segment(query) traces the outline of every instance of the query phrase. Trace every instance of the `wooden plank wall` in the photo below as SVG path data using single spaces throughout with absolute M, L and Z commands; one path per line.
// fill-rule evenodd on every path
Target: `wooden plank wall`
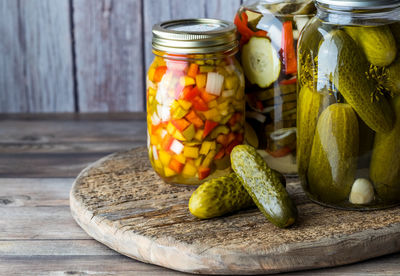
M 207 17 L 231 20 L 243 0 L 0 0 L 0 113 L 86 112 L 110 112 L 145 111 L 145 78 L 146 70 L 152 60 L 151 43 L 151 29 L 154 23 L 171 19 Z

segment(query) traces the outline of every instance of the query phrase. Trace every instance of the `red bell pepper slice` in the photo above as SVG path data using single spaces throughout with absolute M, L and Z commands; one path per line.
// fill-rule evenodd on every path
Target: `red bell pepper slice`
M 218 127 L 218 123 L 210 120 L 206 120 L 204 128 L 204 131 L 202 137 L 205 138 L 217 125 Z
M 287 85 L 296 84 L 297 82 L 297 78 L 295 77 L 287 80 L 284 80 L 280 82 L 280 85 Z
M 197 87 L 187 86 L 183 89 L 183 99 L 190 101 L 199 95 L 200 91 Z
M 217 160 L 222 159 L 222 158 L 225 154 L 225 148 L 221 148 L 219 152 L 214 156 L 214 160 Z
M 234 23 L 236 26 L 238 31 L 241 36 L 240 42 L 240 46 L 242 46 L 248 42 L 252 36 L 262 37 L 266 37 L 267 36 L 267 32 L 262 30 L 255 32 L 248 27 L 248 17 L 246 13 L 247 12 L 242 12 L 239 18 L 239 14 L 236 14 L 234 21 Z
M 241 142 L 235 139 L 235 140 L 233 141 L 226 147 L 225 152 L 228 156 L 231 153 L 234 147 L 241 144 Z
M 193 99 L 192 100 L 193 108 L 198 111 L 207 111 L 209 109 L 207 105 L 203 100 L 201 97 L 197 96 Z
M 288 74 L 293 74 L 297 72 L 297 62 L 294 45 L 293 30 L 292 22 L 291 21 L 287 21 L 283 23 L 282 40 L 282 50 L 283 62 L 285 66 L 285 72 L 288 76 Z

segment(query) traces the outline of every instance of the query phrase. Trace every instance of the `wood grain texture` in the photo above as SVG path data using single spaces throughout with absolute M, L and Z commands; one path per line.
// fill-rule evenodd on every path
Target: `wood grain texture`
M 152 38 L 152 26 L 163 21 L 175 19 L 192 18 L 202 18 L 204 17 L 222 19 L 232 21 L 236 12 L 241 4 L 241 0 L 218 0 L 214 1 L 198 0 L 145 0 L 143 3 L 144 35 L 144 48 L 146 71 L 153 59 L 151 42 Z
M 199 220 L 190 215 L 186 206 L 194 187 L 172 186 L 164 183 L 150 167 L 145 147 L 108 156 L 100 160 L 83 171 L 76 180 L 71 190 L 70 203 L 73 217 L 83 229 L 96 239 L 119 252 L 136 259 L 181 271 L 196 273 L 227 274 L 264 274 L 343 265 L 395 252 L 400 250 L 400 208 L 364 213 L 330 209 L 312 203 L 307 199 L 298 182 L 288 183 L 288 190 L 294 199 L 300 214 L 299 222 L 293 227 L 286 230 L 278 229 L 270 223 L 256 210 L 250 210 L 222 218 L 207 220 Z
M 0 6 L 0 112 L 74 112 L 72 46 L 70 23 L 69 0 L 20 0 L 12 1 L 2 0 Z
M 76 69 L 79 99 L 79 111 L 84 112 L 140 111 L 144 111 L 144 94 L 145 96 L 142 39 L 142 0 L 73 0 L 73 11 L 75 35 Z
M 86 118 L 82 115 L 76 118 L 65 116 L 65 119 L 50 121 L 42 116 L 30 117 L 30 119 L 18 120 L 14 118 L 0 120 L 0 177 L 75 177 L 83 168 L 105 155 L 128 148 L 146 144 L 146 122 L 141 118 L 145 115 L 133 114 L 129 117 L 123 114 L 120 118 L 116 116 L 111 120 L 106 120 L 103 115 L 96 118 Z
M 169 275 L 187 275 L 160 267 L 139 262 L 123 256 L 103 245 L 93 240 L 85 238 L 74 239 L 75 233 L 68 224 L 74 225 L 75 223 L 71 218 L 64 226 L 62 230 L 63 239 L 51 239 L 44 237 L 44 239 L 28 239 L 27 237 L 33 234 L 28 232 L 26 236 L 21 238 L 4 240 L 0 239 L 0 275 L 21 275 L 25 276 L 32 275 L 122 275 L 143 275 L 147 276 L 154 275 L 160 276 Z M 13 212 L 18 213 L 22 212 L 18 207 L 29 206 L 33 209 L 40 206 L 41 201 L 46 205 L 56 206 L 58 204 L 64 208 L 73 179 L 51 179 L 0 179 L 0 198 L 18 198 L 22 199 L 18 204 L 14 202 L 9 205 L 0 204 L 0 209 L 14 207 Z M 313 275 L 348 276 L 397 275 L 400 270 L 400 253 L 388 256 L 374 259 L 367 262 L 333 268 L 284 274 L 280 275 Z M 32 216 L 31 221 L 35 221 L 35 227 L 29 228 L 33 231 L 46 223 L 52 223 L 48 220 L 43 220 L 46 216 L 39 216 L 40 212 L 36 212 L 37 215 Z M 52 212 L 51 208 L 47 208 L 47 212 Z M 13 220 L 11 224 L 19 221 Z

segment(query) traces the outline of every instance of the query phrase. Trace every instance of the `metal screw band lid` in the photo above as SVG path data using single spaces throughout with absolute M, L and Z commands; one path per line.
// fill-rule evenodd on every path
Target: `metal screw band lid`
M 177 20 L 169 21 L 154 25 L 152 32 L 153 33 L 152 44 L 154 50 L 162 51 L 179 54 L 195 54 L 193 53 L 203 54 L 229 51 L 234 50 L 238 47 L 236 28 L 234 24 L 226 21 L 214 19 L 185 19 L 181 20 Z
M 388 8 L 392 8 L 399 7 L 400 5 L 400 1 L 398 0 L 315 0 L 317 4 L 322 4 L 329 5 L 346 8 L 358 8 L 362 9 L 375 8 L 381 9 Z

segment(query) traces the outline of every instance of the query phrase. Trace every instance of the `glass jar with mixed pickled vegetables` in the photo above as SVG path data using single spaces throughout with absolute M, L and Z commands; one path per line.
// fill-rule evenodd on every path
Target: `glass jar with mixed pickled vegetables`
M 317 15 L 304 30 L 300 38 L 298 55 L 299 69 L 298 110 L 298 134 L 297 159 L 299 175 L 305 190 L 312 200 L 330 206 L 351 209 L 370 209 L 383 208 L 400 203 L 400 2 L 389 0 L 378 1 L 364 0 L 353 1 L 317 0 Z
M 267 0 L 257 1 L 251 0 L 245 2 L 236 15 L 234 21 L 238 29 L 240 40 L 240 53 L 242 65 L 246 79 L 246 132 L 245 139 L 247 143 L 257 148 L 268 163 L 270 167 L 283 173 L 295 174 L 297 170 L 296 163 L 296 100 L 297 66 L 296 51 L 299 34 L 302 29 L 315 14 L 315 6 L 311 0 Z
M 242 143 L 244 139 L 244 78 L 240 65 L 234 57 L 238 50 L 238 44 L 235 25 L 231 23 L 212 19 L 193 19 L 164 22 L 153 27 L 153 51 L 155 58 L 148 71 L 147 80 L 147 102 L 148 148 L 150 161 L 155 171 L 167 182 L 181 184 L 198 184 L 212 178 L 226 174 L 230 172 L 230 154 L 234 146 Z

